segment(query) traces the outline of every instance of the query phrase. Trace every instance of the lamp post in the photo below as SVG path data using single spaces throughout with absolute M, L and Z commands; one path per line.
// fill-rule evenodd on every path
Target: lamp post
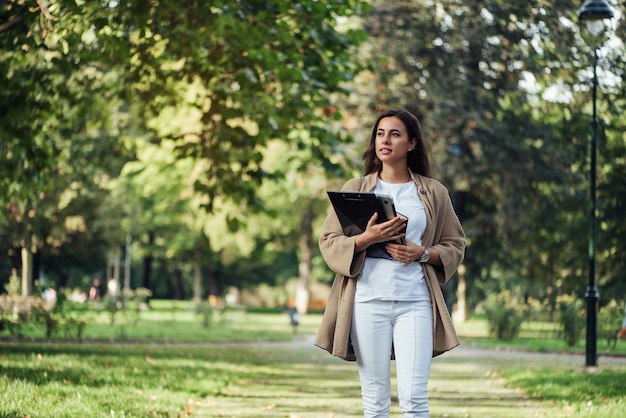
M 614 13 L 610 6 L 603 0 L 586 0 L 577 13 L 579 21 L 586 23 L 586 28 L 592 37 L 583 37 L 593 49 L 593 88 L 592 92 L 593 108 L 593 114 L 591 122 L 592 131 L 590 149 L 590 193 L 589 216 L 589 245 L 588 249 L 589 277 L 588 286 L 585 294 L 587 322 L 586 333 L 586 359 L 585 368 L 588 372 L 597 370 L 597 318 L 599 294 L 596 287 L 595 272 L 596 204 L 596 178 L 598 121 L 596 104 L 598 83 L 597 72 L 598 50 L 606 27 L 605 20 L 613 18 Z

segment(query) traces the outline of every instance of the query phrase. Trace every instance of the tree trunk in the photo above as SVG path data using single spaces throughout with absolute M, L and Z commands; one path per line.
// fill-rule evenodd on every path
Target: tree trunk
M 195 249 L 194 260 L 194 268 L 193 291 L 193 301 L 197 303 L 202 300 L 202 269 L 201 264 L 202 250 L 200 245 L 196 245 Z
M 120 257 L 119 252 L 120 251 L 116 252 L 115 258 L 113 262 L 113 272 L 112 276 L 119 284 L 120 278 Z
M 146 255 L 143 259 L 142 266 L 143 264 L 142 286 L 143 287 L 149 289 L 150 289 L 151 275 L 152 266 L 153 258 L 151 255 Z
M 132 238 L 129 234 L 126 237 L 126 243 L 124 252 L 125 256 L 124 261 L 124 288 L 126 292 L 130 291 L 131 287 L 131 260 Z
M 41 252 L 36 250 L 38 249 L 33 247 L 32 252 L 33 261 L 32 270 L 32 282 L 33 284 L 37 282 L 37 281 L 41 279 L 40 275 L 41 265 Z
M 176 300 L 182 300 L 183 298 L 183 283 L 182 270 L 178 267 L 176 267 L 174 272 L 173 281 L 173 298 Z
M 547 320 L 551 322 L 555 320 L 556 306 L 556 299 L 561 293 L 561 289 L 558 288 L 558 284 L 555 275 L 556 275 L 555 271 L 554 262 L 555 258 L 553 254 L 549 254 L 549 265 L 547 277 L 546 295 L 549 305 L 548 317 Z
M 467 291 L 468 284 L 466 276 L 467 268 L 465 264 L 462 264 L 458 267 L 456 276 L 457 280 L 456 299 L 456 309 L 453 313 L 453 319 L 460 324 L 466 322 L 468 318 Z M 451 194 L 451 198 L 455 212 L 461 221 L 467 218 L 465 209 L 468 195 L 468 193 L 460 191 L 456 191 Z
M 298 270 L 299 277 L 295 300 L 296 309 L 301 314 L 306 314 L 308 310 L 309 299 L 310 299 L 308 286 L 312 267 L 312 256 L 313 252 L 312 245 L 312 231 L 313 211 L 310 203 L 305 209 L 301 224 L 299 242 L 299 246 L 300 252 Z
M 467 309 L 466 292 L 467 286 L 465 274 L 466 270 L 465 266 L 462 263 L 457 270 L 457 274 L 456 309 L 454 312 L 454 318 L 455 322 L 460 323 L 464 323 L 467 319 Z
M 528 269 L 527 270 L 527 291 L 525 295 L 525 302 L 527 303 L 534 298 L 534 288 L 535 276 L 536 272 L 534 268 L 530 268 Z
M 55 285 L 57 285 L 57 289 L 63 289 L 67 287 L 69 276 L 68 274 L 63 272 L 64 273 L 60 273 L 59 278 L 59 282 Z
M 143 269 L 142 286 L 147 289 L 151 289 L 151 277 L 153 257 L 152 254 L 152 247 L 154 243 L 155 238 L 155 234 L 153 231 L 149 231 L 148 234 L 147 250 L 143 260 Z
M 21 247 L 22 275 L 22 295 L 26 297 L 31 295 L 33 289 L 32 285 L 33 255 L 30 249 L 26 247 Z
M 209 295 L 221 296 L 222 294 L 221 289 L 221 285 L 219 276 L 218 272 L 214 269 L 208 269 L 207 274 L 207 286 Z
M 17 270 L 15 271 L 21 272 L 21 247 L 17 246 L 19 247 L 12 247 L 10 251 L 9 250 L 9 255 L 11 262 L 11 266 Z

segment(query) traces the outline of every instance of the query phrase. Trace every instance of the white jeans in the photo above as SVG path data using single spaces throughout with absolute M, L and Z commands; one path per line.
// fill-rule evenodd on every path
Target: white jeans
M 392 342 L 395 354 L 400 408 L 404 418 L 429 417 L 427 386 L 433 350 L 433 327 L 431 300 L 419 302 L 387 301 L 356 302 L 354 306 L 352 326 L 350 335 L 357 359 L 365 418 L 389 418 L 391 403 L 390 361 Z

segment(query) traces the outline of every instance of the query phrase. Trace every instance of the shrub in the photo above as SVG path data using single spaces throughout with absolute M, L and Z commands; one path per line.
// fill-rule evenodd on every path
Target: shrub
M 53 302 L 40 298 L 35 298 L 32 308 L 32 319 L 45 327 L 45 337 L 50 338 L 63 332 L 65 337 L 74 337 L 81 339 L 85 328 L 89 323 L 93 322 L 93 314 L 91 305 L 83 302 L 75 302 L 70 299 L 71 290 L 67 289 L 63 289 L 55 293 L 56 298 Z
M 615 345 L 616 341 L 616 334 L 621 328 L 623 317 L 623 309 L 622 304 L 619 303 L 614 299 L 599 309 L 598 316 L 598 339 L 605 339 L 608 345 L 606 346 Z
M 522 303 L 520 303 L 518 297 L 512 294 L 511 290 L 503 290 L 499 293 L 489 295 L 485 301 L 485 312 L 489 326 L 489 331 L 491 335 L 495 335 L 498 339 L 508 341 L 512 340 L 518 336 L 522 325 L 526 317 L 526 306 Z
M 195 310 L 196 314 L 202 318 L 202 326 L 206 328 L 210 327 L 212 322 L 213 312 L 213 308 L 209 302 L 204 300 L 199 302 L 195 305 Z
M 585 319 L 583 314 L 584 310 L 584 305 L 582 300 L 573 295 L 559 295 L 556 300 L 559 317 L 559 322 L 561 326 L 562 335 L 567 345 L 571 347 L 575 345 L 580 338 L 585 326 Z
M 551 316 L 551 312 L 549 302 L 547 299 L 541 301 L 530 297 L 527 301 L 527 320 L 537 322 L 550 322 Z

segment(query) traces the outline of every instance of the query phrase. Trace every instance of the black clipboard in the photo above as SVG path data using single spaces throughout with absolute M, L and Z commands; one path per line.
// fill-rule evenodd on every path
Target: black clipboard
M 329 191 L 327 193 L 343 229 L 344 234 L 348 236 L 353 236 L 362 233 L 366 228 L 368 222 L 374 212 L 378 212 L 378 217 L 377 224 L 391 219 L 397 215 L 393 201 L 391 196 L 373 193 L 374 192 L 344 191 L 337 192 Z M 385 250 L 386 242 L 371 245 L 367 251 L 367 255 L 373 257 L 393 259 Z M 405 245 L 404 239 L 400 238 L 392 241 Z

